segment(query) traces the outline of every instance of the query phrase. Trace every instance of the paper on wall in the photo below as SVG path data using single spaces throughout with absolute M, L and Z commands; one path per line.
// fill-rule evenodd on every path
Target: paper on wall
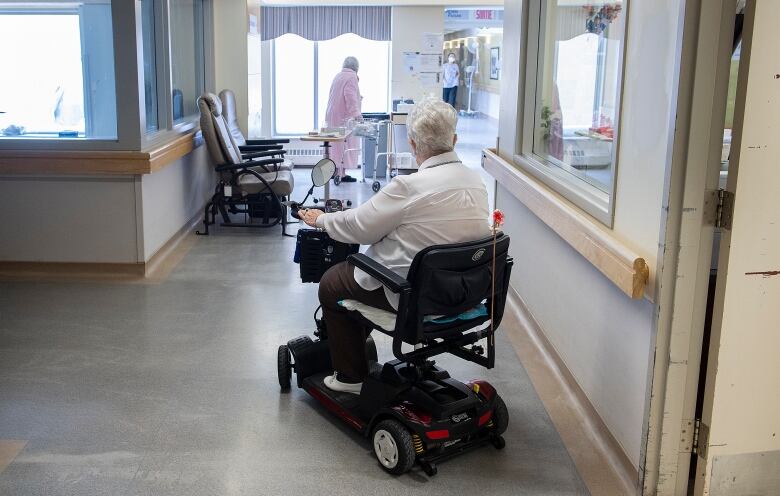
M 440 51 L 443 49 L 443 33 L 436 33 L 426 32 L 422 34 L 422 47 L 423 51 L 429 52 Z
M 404 62 L 404 72 L 407 74 L 416 74 L 419 70 L 420 56 L 419 52 L 403 52 Z
M 425 87 L 438 86 L 440 83 L 440 72 L 420 72 L 418 75 L 418 79 L 421 85 Z
M 442 61 L 442 52 L 436 53 L 419 53 L 419 63 L 418 72 L 437 72 L 441 71 Z

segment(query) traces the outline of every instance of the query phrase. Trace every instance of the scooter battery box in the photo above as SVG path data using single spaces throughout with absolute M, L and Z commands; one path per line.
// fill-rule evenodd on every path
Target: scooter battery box
M 300 264 L 300 276 L 302 282 L 309 282 L 318 283 L 325 272 L 332 266 L 346 260 L 349 255 L 359 252 L 359 245 L 343 243 L 332 239 L 326 232 L 318 229 L 299 229 L 297 236 L 297 241 L 295 257 L 294 261 Z

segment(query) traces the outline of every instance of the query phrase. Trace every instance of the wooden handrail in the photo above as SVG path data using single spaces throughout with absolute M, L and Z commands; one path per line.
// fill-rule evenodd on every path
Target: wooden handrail
M 494 149 L 483 149 L 482 167 L 495 178 L 541 220 L 591 263 L 628 296 L 635 299 L 645 297 L 652 300 L 652 295 L 648 288 L 650 269 L 644 258 L 639 256 L 613 236 L 611 232 L 529 176 L 496 154 Z
M 69 175 L 133 175 L 150 174 L 159 170 L 189 153 L 196 148 L 194 131 L 182 135 L 170 141 L 146 150 L 138 151 L 114 151 L 110 150 L 96 151 L 36 150 L 0 150 L 0 174 L 46 174 Z

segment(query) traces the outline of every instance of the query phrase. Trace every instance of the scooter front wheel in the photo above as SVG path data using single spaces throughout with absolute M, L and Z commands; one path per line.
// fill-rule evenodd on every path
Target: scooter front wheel
M 292 372 L 291 355 L 290 351 L 287 345 L 281 345 L 278 349 L 277 363 L 278 371 L 278 378 L 280 386 L 282 390 L 288 390 L 291 385 Z
M 380 190 L 381 186 L 379 182 L 378 181 L 374 181 L 376 182 L 373 182 L 372 187 L 373 192 L 377 192 Z

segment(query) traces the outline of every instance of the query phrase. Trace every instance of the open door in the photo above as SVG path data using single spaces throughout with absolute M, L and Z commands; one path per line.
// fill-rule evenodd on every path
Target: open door
M 780 367 L 778 357 L 780 350 L 780 29 L 780 2 L 749 0 L 745 16 L 727 191 L 731 193 L 724 210 L 726 228 L 722 235 L 702 414 L 694 494 L 715 496 L 748 494 L 753 495 L 780 494 Z M 729 220 L 729 202 L 732 207 Z

